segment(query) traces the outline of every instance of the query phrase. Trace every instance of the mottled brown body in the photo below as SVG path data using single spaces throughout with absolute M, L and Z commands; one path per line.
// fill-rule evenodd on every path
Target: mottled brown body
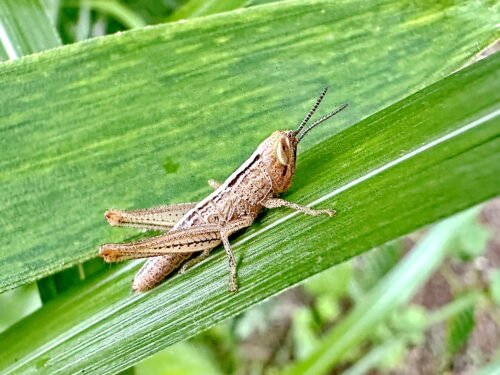
M 342 110 L 344 106 L 317 121 L 299 134 L 316 109 L 326 93 L 326 88 L 312 109 L 296 130 L 277 131 L 259 145 L 255 152 L 221 185 L 215 182 L 209 182 L 216 190 L 197 204 L 190 203 L 139 210 L 124 211 L 120 210 L 108 210 L 105 215 L 109 223 L 116 226 L 133 226 L 151 229 L 170 230 L 168 233 L 129 244 L 110 244 L 101 246 L 100 254 L 107 262 L 136 258 L 150 257 L 135 277 L 133 289 L 137 291 L 149 290 L 196 252 L 201 252 L 200 256 L 186 263 L 181 270 L 182 273 L 189 267 L 208 256 L 209 252 L 222 242 L 228 256 L 231 274 L 230 283 L 232 291 L 237 291 L 236 280 L 236 263 L 228 239 L 232 233 L 251 225 L 263 207 L 271 208 L 286 206 L 313 215 L 324 214 L 335 215 L 333 210 L 316 210 L 280 199 L 275 197 L 289 188 L 295 170 L 297 145 L 301 138 L 312 128 Z

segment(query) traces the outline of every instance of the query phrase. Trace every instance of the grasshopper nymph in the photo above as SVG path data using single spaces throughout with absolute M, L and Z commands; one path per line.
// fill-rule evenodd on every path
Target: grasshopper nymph
M 210 195 L 198 203 L 177 204 L 137 210 L 126 210 L 110 209 L 104 214 L 110 225 L 135 227 L 168 231 L 158 236 L 127 244 L 105 244 L 100 247 L 99 255 L 108 263 L 130 259 L 151 257 L 136 274 L 133 284 L 133 291 L 145 291 L 152 288 L 196 252 L 202 252 L 199 256 L 184 263 L 180 271 L 182 273 L 208 256 L 211 250 L 222 242 L 229 261 L 230 277 L 229 282 L 231 292 L 237 292 L 236 273 L 236 262 L 228 238 L 232 233 L 251 225 L 263 207 L 269 208 L 286 207 L 314 216 L 322 214 L 334 216 L 336 212 L 328 209 L 317 210 L 281 199 L 276 197 L 289 188 L 295 171 L 297 146 L 300 141 L 311 129 L 330 118 L 348 106 L 345 104 L 305 128 L 308 122 L 320 104 L 329 88 L 325 88 L 310 111 L 295 131 L 287 130 L 275 131 L 257 147 L 256 151 L 222 184 L 212 180 L 208 182 L 214 190 Z

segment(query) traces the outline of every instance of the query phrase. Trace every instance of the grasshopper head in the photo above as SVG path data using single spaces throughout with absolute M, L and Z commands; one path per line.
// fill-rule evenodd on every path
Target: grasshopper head
M 305 126 L 316 110 L 327 92 L 328 88 L 325 88 L 318 99 L 315 104 L 295 131 L 289 130 L 281 130 L 275 132 L 260 145 L 260 153 L 268 173 L 272 180 L 274 193 L 278 194 L 285 191 L 290 187 L 292 178 L 295 171 L 296 163 L 297 146 L 301 139 L 312 129 L 321 123 L 327 120 L 348 106 L 344 104 L 332 112 L 324 116 L 304 129 Z
M 289 130 L 280 130 L 275 132 L 260 145 L 262 160 L 266 168 L 268 174 L 272 180 L 274 193 L 277 194 L 287 190 L 290 186 L 292 177 L 295 171 L 297 146 L 298 141 L 294 132 Z

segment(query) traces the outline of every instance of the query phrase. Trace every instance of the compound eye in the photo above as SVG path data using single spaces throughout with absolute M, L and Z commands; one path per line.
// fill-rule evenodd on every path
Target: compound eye
M 289 165 L 290 159 L 289 161 L 290 149 L 290 143 L 288 138 L 286 137 L 282 137 L 280 141 L 278 142 L 277 147 L 277 155 L 279 162 L 283 165 Z

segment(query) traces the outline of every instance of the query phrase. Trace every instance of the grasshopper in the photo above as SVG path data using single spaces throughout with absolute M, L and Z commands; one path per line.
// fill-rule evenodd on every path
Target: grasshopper
M 207 181 L 214 191 L 200 202 L 168 205 L 145 209 L 131 210 L 111 209 L 105 212 L 105 219 L 113 226 L 123 226 L 168 231 L 167 233 L 135 242 L 123 244 L 107 244 L 100 246 L 99 254 L 107 263 L 138 258 L 149 258 L 136 275 L 132 286 L 134 291 L 145 291 L 152 288 L 161 281 L 195 253 L 201 253 L 197 257 L 185 262 L 179 272 L 184 273 L 188 269 L 207 257 L 212 249 L 216 247 L 222 242 L 229 262 L 230 277 L 229 282 L 231 292 L 238 292 L 237 284 L 236 261 L 228 239 L 232 233 L 251 225 L 263 207 L 268 208 L 287 207 L 314 216 L 322 214 L 334 216 L 337 212 L 328 209 L 316 210 L 276 197 L 289 188 L 295 171 L 297 147 L 299 142 L 310 130 L 347 107 L 346 103 L 305 128 L 329 89 L 326 87 L 304 119 L 295 131 L 289 130 L 275 131 L 257 147 L 256 151 L 222 184 L 212 180 Z

